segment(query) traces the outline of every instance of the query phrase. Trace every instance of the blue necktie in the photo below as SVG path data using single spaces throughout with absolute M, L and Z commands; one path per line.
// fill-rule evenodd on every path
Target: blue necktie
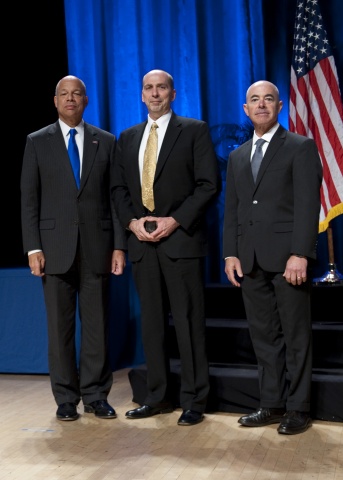
M 68 152 L 73 171 L 76 182 L 78 189 L 80 186 L 80 161 L 78 148 L 76 143 L 75 136 L 77 133 L 76 129 L 70 129 L 69 135 L 70 135 L 68 146 Z
M 257 175 L 263 158 L 263 154 L 262 147 L 266 140 L 262 139 L 258 139 L 255 144 L 256 144 L 256 148 L 251 160 L 251 167 L 254 180 L 255 183 L 256 181 Z

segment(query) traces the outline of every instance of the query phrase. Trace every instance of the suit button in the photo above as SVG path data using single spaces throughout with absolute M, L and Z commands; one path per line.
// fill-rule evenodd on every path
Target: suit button
M 254 199 L 253 204 L 258 204 L 258 202 L 259 201 L 255 200 Z

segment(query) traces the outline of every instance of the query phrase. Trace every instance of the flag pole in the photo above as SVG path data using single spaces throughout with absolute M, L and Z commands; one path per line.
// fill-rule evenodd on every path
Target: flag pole
M 328 253 L 329 257 L 328 270 L 323 276 L 313 279 L 313 282 L 315 285 L 324 284 L 336 285 L 343 284 L 343 275 L 337 270 L 334 257 L 334 250 L 332 228 L 330 222 L 327 229 Z

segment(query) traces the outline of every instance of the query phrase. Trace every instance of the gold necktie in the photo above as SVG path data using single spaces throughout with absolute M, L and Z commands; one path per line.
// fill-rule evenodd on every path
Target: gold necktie
M 154 122 L 151 127 L 146 147 L 144 154 L 143 169 L 142 174 L 142 198 L 143 204 L 149 211 L 153 212 L 155 208 L 153 192 L 153 186 L 156 167 L 157 158 L 158 140 L 157 131 L 158 125 Z

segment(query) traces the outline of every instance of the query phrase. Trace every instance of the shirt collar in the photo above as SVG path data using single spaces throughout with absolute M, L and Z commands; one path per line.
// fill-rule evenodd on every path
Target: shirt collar
M 153 120 L 148 114 L 148 124 L 149 130 L 153 123 L 158 123 L 156 124 L 160 127 L 168 123 L 170 119 L 172 114 L 172 110 L 169 111 L 169 112 L 163 115 L 156 120 Z
M 64 122 L 60 119 L 58 119 L 62 132 L 64 137 L 68 136 L 71 127 L 69 126 Z M 84 128 L 84 120 L 80 120 L 82 121 L 75 127 L 78 132 L 78 133 L 83 132 Z
M 272 128 L 261 137 L 258 137 L 254 130 L 253 139 L 253 145 L 255 145 L 256 141 L 260 138 L 264 139 L 266 142 L 270 143 L 271 140 L 276 131 L 279 127 L 280 124 L 277 122 Z

